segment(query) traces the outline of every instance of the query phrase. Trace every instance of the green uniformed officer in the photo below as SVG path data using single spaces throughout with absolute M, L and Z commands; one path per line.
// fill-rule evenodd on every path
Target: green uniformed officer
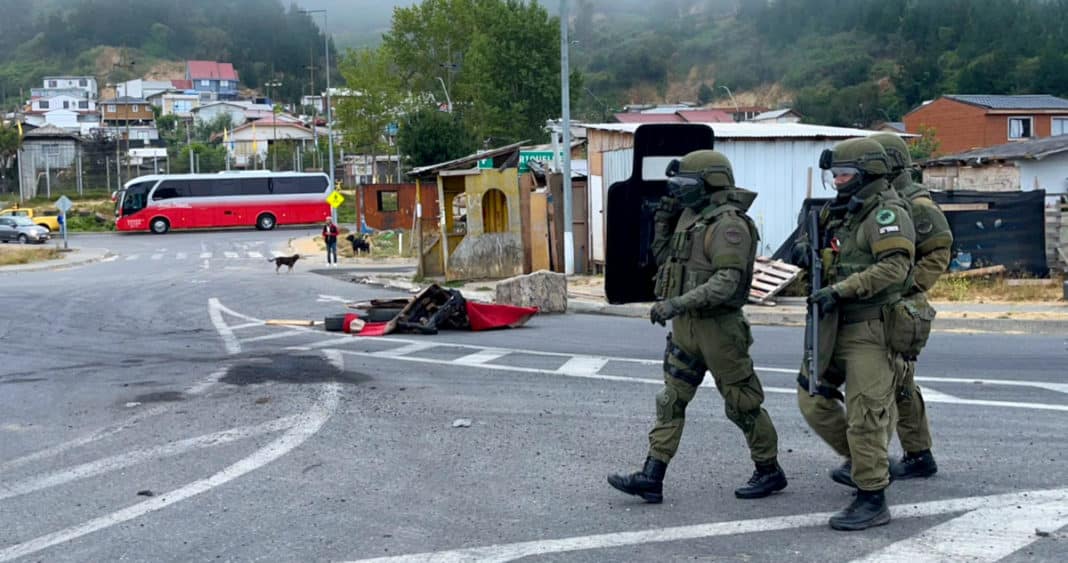
M 751 329 L 740 308 L 746 303 L 752 277 L 758 239 L 756 227 L 746 212 L 758 194 L 735 187 L 731 165 L 725 156 L 713 150 L 694 151 L 668 167 L 670 197 L 663 198 L 656 220 L 653 248 L 660 266 L 656 279 L 656 294 L 661 299 L 651 308 L 650 321 L 663 325 L 672 320 L 664 363 L 664 386 L 656 397 L 656 420 L 649 434 L 648 456 L 642 471 L 627 475 L 613 474 L 607 480 L 614 488 L 653 503 L 662 502 L 662 484 L 666 468 L 677 450 L 684 429 L 686 409 L 709 370 L 725 403 L 726 416 L 744 432 L 756 469 L 749 481 L 734 491 L 737 498 L 761 498 L 787 487 L 787 478 L 777 462 L 777 433 L 767 412 L 762 407 L 764 396 L 747 349 L 752 345 Z
M 916 231 L 916 257 L 913 269 L 913 284 L 905 293 L 905 298 L 927 305 L 926 294 L 950 265 L 953 236 L 946 217 L 934 202 L 926 188 L 912 181 L 910 170 L 912 162 L 907 145 L 899 136 L 891 133 L 881 133 L 869 137 L 882 144 L 891 160 L 891 184 L 899 194 L 911 203 L 911 217 Z M 902 460 L 891 463 L 890 472 L 895 479 L 907 479 L 934 475 L 937 471 L 937 465 L 931 452 L 932 441 L 924 402 L 920 388 L 915 383 L 916 357 L 905 357 L 904 370 L 896 397 L 898 413 L 897 431 L 904 454 Z
M 846 459 L 859 493 L 850 505 L 830 518 L 830 527 L 841 530 L 859 530 L 889 522 L 890 516 L 883 490 L 889 485 L 887 446 L 895 413 L 895 376 L 900 358 L 890 350 L 883 320 L 883 309 L 899 300 L 908 286 L 915 249 L 915 236 L 907 202 L 901 199 L 885 179 L 890 172 L 889 158 L 880 144 L 869 139 L 853 139 L 838 144 L 832 151 L 825 151 L 820 160 L 826 178 L 831 175 L 838 196 L 821 213 L 820 240 L 816 241 L 824 264 L 823 288 L 809 297 L 809 302 L 818 304 L 821 315 L 820 391 L 812 396 L 808 390 L 808 366 L 804 366 L 799 377 L 798 401 L 803 416 L 816 433 Z M 838 389 L 844 383 L 846 387 L 844 397 Z

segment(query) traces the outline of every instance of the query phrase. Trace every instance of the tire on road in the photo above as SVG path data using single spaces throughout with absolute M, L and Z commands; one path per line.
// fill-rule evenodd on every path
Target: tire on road
M 23 234 L 20 234 L 17 239 L 20 244 L 28 244 L 28 239 L 27 235 Z
M 275 216 L 269 213 L 263 213 L 258 216 L 256 222 L 256 229 L 261 230 L 268 231 L 273 229 L 276 225 L 276 220 Z
M 158 234 L 162 235 L 168 232 L 170 227 L 169 222 L 164 217 L 153 218 L 150 222 L 150 229 L 153 234 Z

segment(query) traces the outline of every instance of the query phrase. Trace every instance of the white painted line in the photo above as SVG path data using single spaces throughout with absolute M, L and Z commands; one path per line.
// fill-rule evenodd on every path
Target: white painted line
M 577 375 L 588 374 L 596 374 L 608 363 L 609 359 L 600 357 L 576 356 L 567 360 L 564 365 L 555 370 L 557 373 Z
M 926 386 L 923 386 L 922 393 L 925 402 L 935 402 L 950 403 L 961 400 L 958 397 L 938 391 Z
M 159 405 L 141 411 L 119 424 L 111 427 L 106 427 L 81 437 L 17 458 L 0 463 L 0 472 L 34 461 L 45 459 L 108 437 L 118 433 L 145 419 L 152 417 L 172 409 L 169 405 Z M 203 393 L 218 382 L 228 371 L 230 367 L 224 367 L 217 370 L 184 391 L 186 395 L 195 396 Z
M 507 350 L 498 350 L 486 349 L 455 359 L 453 363 L 472 366 L 486 364 L 512 353 Z
M 238 341 L 244 344 L 255 342 L 279 339 L 294 336 L 304 336 L 306 333 L 302 331 L 291 330 L 284 332 L 278 332 L 249 338 L 241 339 Z
M 114 255 L 103 259 L 102 262 L 107 263 L 112 262 L 118 260 L 119 256 L 115 255 Z
M 426 342 L 412 342 L 412 343 L 392 349 L 372 353 L 373 356 L 378 357 L 400 357 L 438 346 L 438 344 Z
M 211 259 L 214 253 L 210 252 L 201 252 L 199 256 L 202 259 Z
M 186 252 L 177 252 L 176 255 L 176 260 L 183 260 L 187 259 L 188 255 Z
M 357 341 L 353 336 L 345 336 L 300 346 L 294 346 L 286 347 L 287 350 L 298 350 L 305 351 L 314 349 L 318 349 L 347 344 Z
M 219 303 L 218 299 L 213 297 L 209 299 L 209 316 L 213 324 L 220 336 L 228 353 L 231 354 L 238 354 L 241 350 L 241 346 L 233 332 L 228 326 L 222 316 L 222 312 L 226 309 Z
M 157 261 L 162 259 L 164 255 L 165 254 L 160 253 L 156 253 L 151 256 L 151 260 L 153 260 Z
M 221 445 L 265 434 L 277 432 L 292 427 L 297 420 L 298 416 L 294 415 L 258 425 L 236 428 L 192 438 L 185 439 L 159 446 L 130 452 L 105 458 L 13 483 L 7 483 L 0 491 L 0 501 L 6 499 L 65 484 L 74 481 L 130 467 L 151 460 L 180 455 L 193 450 Z
M 1003 380 L 958 378 L 927 377 L 915 377 L 916 381 L 938 383 L 936 382 L 957 383 L 967 383 L 980 385 L 984 384 L 993 385 L 1034 387 L 1058 392 L 1068 394 L 1068 384 L 1036 381 Z
M 251 251 L 247 253 L 250 259 L 263 259 L 265 258 L 263 254 L 257 251 Z
M 14 560 L 142 516 L 162 509 L 217 487 L 262 467 L 285 455 L 302 444 L 319 431 L 336 410 L 339 397 L 340 383 L 324 384 L 316 404 L 308 411 L 298 416 L 300 420 L 280 437 L 252 454 L 210 477 L 199 480 L 99 518 L 18 544 L 0 550 L 0 562 Z
M 357 560 L 361 563 L 446 563 L 475 561 L 496 563 L 544 555 L 709 538 L 742 534 L 771 532 L 827 525 L 827 519 L 833 514 L 828 512 L 775 517 L 603 534 L 548 540 L 538 540 L 480 547 Z M 1050 503 L 1058 503 L 1063 509 L 1068 501 L 1068 488 L 979 497 L 969 497 L 890 507 L 893 517 L 899 519 L 932 516 L 991 507 L 1014 507 L 1018 504 L 1030 506 L 1037 501 L 1045 500 Z M 933 554 L 929 553 L 919 559 L 930 562 Z M 917 561 L 906 557 L 897 557 L 895 561 Z M 988 527 L 996 526 L 998 522 L 988 521 Z
M 133 254 L 128 256 L 124 259 L 127 261 L 132 261 L 136 260 L 141 256 L 138 254 Z
M 272 250 L 271 253 L 273 257 L 277 257 L 286 256 L 286 254 L 280 251 L 276 250 Z
M 350 300 L 340 297 L 341 296 L 319 294 L 318 297 L 317 302 L 335 302 L 346 303 Z
M 228 259 L 237 259 L 239 256 L 238 252 L 226 251 L 222 254 Z
M 229 327 L 231 331 L 235 331 L 247 328 L 258 327 L 266 325 L 264 322 L 249 322 L 244 324 L 234 325 Z
M 1053 531 L 1068 525 L 1068 505 L 1062 500 L 1037 504 L 1030 502 L 1018 506 L 1012 505 L 978 509 L 931 528 L 907 539 L 895 543 L 865 557 L 855 560 L 856 563 L 891 563 L 906 561 L 914 563 L 944 561 L 967 561 L 971 563 L 992 563 L 1006 557 L 1038 540 L 1035 530 L 1040 528 Z

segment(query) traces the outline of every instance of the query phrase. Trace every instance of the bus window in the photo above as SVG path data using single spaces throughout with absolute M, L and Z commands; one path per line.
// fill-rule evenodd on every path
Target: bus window
M 207 197 L 217 195 L 213 189 L 214 181 L 207 179 L 197 179 L 189 181 L 189 197 Z
M 175 198 L 188 197 L 189 193 L 188 182 L 173 180 L 169 180 L 161 183 L 152 194 L 152 200 L 157 201 Z
M 271 179 L 271 189 L 273 193 L 277 195 L 288 194 L 294 194 L 301 193 L 299 190 L 300 187 L 298 178 L 294 177 L 279 177 Z
M 239 180 L 240 184 L 240 194 L 250 196 L 267 195 L 269 194 L 268 185 L 269 187 L 269 182 L 268 178 L 243 178 Z
M 320 176 L 314 176 L 310 177 L 302 177 L 298 179 L 301 187 L 300 193 L 308 193 L 312 194 L 319 193 L 325 193 L 328 183 L 326 179 Z

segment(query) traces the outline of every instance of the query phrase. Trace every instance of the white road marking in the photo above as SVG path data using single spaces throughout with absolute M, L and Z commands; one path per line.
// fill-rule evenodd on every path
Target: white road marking
M 30 462 L 51 457 L 105 438 L 118 433 L 145 419 L 152 417 L 172 409 L 171 405 L 158 405 L 133 415 L 122 423 L 111 427 L 107 427 L 70 441 L 52 446 L 27 455 L 0 463 L 0 471 L 5 471 Z M 213 372 L 184 391 L 186 395 L 193 396 L 201 394 L 217 383 L 228 371 L 230 367 L 223 367 Z
M 809 527 L 824 526 L 832 513 L 811 513 L 805 514 L 634 531 L 612 533 L 547 540 L 538 540 L 480 547 L 357 560 L 361 563 L 405 563 L 428 562 L 440 563 L 477 561 L 499 563 L 535 556 L 671 542 L 744 534 L 780 531 Z M 1068 488 L 934 501 L 890 507 L 893 517 L 898 519 L 923 517 L 997 507 L 1004 508 L 1025 504 L 1029 508 L 1037 502 L 1059 505 L 1063 511 L 1068 505 Z M 927 552 L 919 561 L 931 561 L 933 553 Z M 918 561 L 907 557 L 895 557 L 895 561 Z M 988 527 L 998 526 L 1001 522 L 987 521 Z M 1035 539 L 1033 527 L 1028 531 L 1031 541 Z M 1019 542 L 1024 539 L 1014 536 Z
M 119 256 L 115 255 L 104 258 L 102 261 L 103 262 L 107 263 L 112 262 L 118 260 Z
M 1021 501 L 1027 504 L 981 508 L 924 531 L 916 535 L 885 547 L 876 552 L 855 561 L 859 563 L 893 563 L 901 561 L 919 562 L 966 561 L 970 563 L 993 563 L 1029 545 L 1038 539 L 1034 531 L 1039 528 L 1055 531 L 1068 525 L 1068 505 L 1062 500 L 1034 504 L 1031 500 Z
M 564 365 L 555 370 L 557 373 L 572 374 L 576 375 L 583 374 L 596 374 L 608 363 L 609 359 L 600 357 L 575 356 L 567 360 Z
M 417 352 L 438 346 L 438 344 L 426 342 L 411 342 L 410 344 L 387 350 L 371 353 L 373 357 L 387 357 L 407 360 L 410 358 L 403 357 Z
M 298 416 L 298 421 L 280 437 L 252 454 L 210 477 L 199 480 L 99 518 L 18 544 L 0 550 L 0 562 L 14 560 L 142 516 L 165 508 L 194 496 L 208 491 L 262 467 L 280 458 L 302 444 L 319 431 L 337 409 L 340 391 L 340 383 L 324 384 L 316 403 L 312 408 Z
M 922 392 L 923 398 L 925 402 L 936 402 L 949 403 L 959 401 L 961 398 L 938 391 L 924 385 Z
M 160 253 L 156 253 L 151 256 L 151 260 L 160 260 L 163 258 L 164 254 Z
M 136 260 L 141 256 L 138 254 L 131 254 L 133 255 L 129 255 L 124 259 L 127 261 L 132 261 Z
M 1030 381 L 1004 380 L 956 378 L 928 377 L 915 377 L 916 381 L 929 382 L 963 383 L 997 385 L 1034 387 L 1058 392 L 1068 394 L 1068 384 L 1061 383 Z
M 176 255 L 176 260 L 183 260 L 187 259 L 188 256 L 186 252 L 177 252 Z
M 257 251 L 251 251 L 247 253 L 250 259 L 263 259 L 265 258 L 263 254 Z
M 286 254 L 281 251 L 276 250 L 272 250 L 271 253 L 273 257 L 277 257 L 286 256 Z
M 317 302 L 335 302 L 346 303 L 350 300 L 337 296 L 331 295 L 327 295 L 319 294 L 318 297 Z
M 261 321 L 256 322 L 250 322 L 232 326 L 229 327 L 231 331 L 235 331 L 247 328 L 257 327 L 266 325 Z
M 510 351 L 504 350 L 485 349 L 453 360 L 454 363 L 472 366 L 486 364 L 512 353 Z
M 202 263 L 201 265 L 201 269 L 206 271 L 210 268 L 209 260 L 205 259 Z
M 225 309 L 215 297 L 209 299 L 209 316 L 213 324 L 220 336 L 229 354 L 238 354 L 241 350 L 241 346 L 236 337 L 223 318 L 222 314 Z
M 222 254 L 228 259 L 237 259 L 240 255 L 236 252 L 230 251 L 226 251 Z
M 186 439 L 155 447 L 132 451 L 31 478 L 19 482 L 7 483 L 0 491 L 0 501 L 10 498 L 61 485 L 77 480 L 118 470 L 161 458 L 180 455 L 193 450 L 221 445 L 265 434 L 277 432 L 292 427 L 298 418 L 294 415 L 253 426 L 241 427 Z
M 285 338 L 292 336 L 304 336 L 306 333 L 302 331 L 290 330 L 292 331 L 281 332 L 277 332 L 250 338 L 240 339 L 239 342 L 247 344 L 248 343 L 271 340 Z
M 202 259 L 211 259 L 214 253 L 210 252 L 203 252 L 198 256 Z
M 306 351 L 314 349 L 319 349 L 351 343 L 357 340 L 352 336 L 346 336 L 301 346 L 290 346 L 285 348 L 288 350 L 295 350 Z

